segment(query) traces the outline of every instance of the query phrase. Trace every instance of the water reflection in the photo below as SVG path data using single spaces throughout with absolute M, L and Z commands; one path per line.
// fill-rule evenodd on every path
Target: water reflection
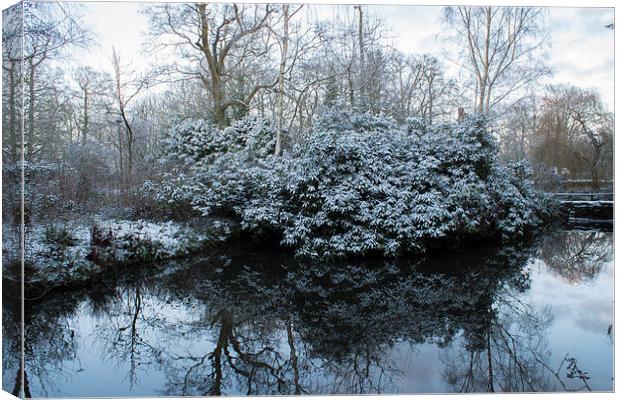
M 560 276 L 570 283 L 577 284 L 596 279 L 604 264 L 611 261 L 613 257 L 613 235 L 595 231 L 575 231 L 568 235 L 562 232 L 555 232 L 546 237 L 541 248 L 540 257 L 552 271 Z
M 519 250 L 513 248 L 477 249 L 474 255 L 465 253 L 431 257 L 411 263 L 359 262 L 345 264 L 299 264 L 285 257 L 275 257 L 240 251 L 193 261 L 191 265 L 168 265 L 106 278 L 90 290 L 40 300 L 27 309 L 26 370 L 33 396 L 44 396 L 76 393 L 75 387 L 86 391 L 87 383 L 80 381 L 81 362 L 101 368 L 111 365 L 125 376 L 116 389 L 125 396 L 154 394 L 175 395 L 350 393 L 394 393 L 402 391 L 403 383 L 416 378 L 396 354 L 414 354 L 423 344 L 437 349 L 437 361 L 442 363 L 441 385 L 434 391 L 451 392 L 587 390 L 582 375 L 566 376 L 571 361 L 557 363 L 546 338 L 554 315 L 548 307 L 534 307 L 525 300 L 531 281 L 531 259 L 578 261 L 590 254 L 593 258 L 568 265 L 571 275 L 594 279 L 612 253 L 609 236 L 593 236 L 591 248 L 580 252 L 571 233 L 565 233 L 536 246 Z M 565 277 L 559 261 L 548 267 Z M 154 374 L 165 379 L 163 386 L 148 378 Z
M 34 304 L 26 301 L 24 312 L 24 350 L 25 372 L 15 367 L 19 365 L 20 353 L 15 350 L 20 348 L 21 337 L 16 334 L 4 335 L 5 332 L 14 332 L 20 330 L 20 305 L 16 300 L 4 298 L 5 306 L 3 315 L 3 352 L 3 363 L 3 389 L 18 396 L 21 388 L 25 397 L 48 396 L 56 391 L 55 383 L 60 379 L 68 377 L 72 371 L 67 370 L 67 361 L 80 361 L 76 357 L 77 353 L 75 333 L 69 326 L 68 321 L 75 311 L 75 306 L 61 298 L 50 298 L 47 302 Z M 37 392 L 32 394 L 31 387 L 33 377 L 36 381 Z M 8 371 L 17 370 L 14 376 L 9 376 Z

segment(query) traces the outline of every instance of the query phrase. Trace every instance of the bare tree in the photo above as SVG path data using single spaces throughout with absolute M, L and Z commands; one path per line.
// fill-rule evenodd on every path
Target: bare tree
M 112 98 L 114 102 L 114 109 L 113 114 L 119 118 L 115 121 L 119 124 L 118 133 L 118 140 L 117 147 L 119 151 L 119 155 L 121 174 L 124 178 L 124 184 L 131 187 L 132 181 L 134 154 L 134 147 L 136 136 L 133 127 L 133 119 L 130 114 L 130 106 L 137 97 L 148 88 L 153 83 L 155 76 L 148 74 L 140 74 L 137 70 L 132 70 L 130 66 L 122 64 L 121 57 L 113 47 L 112 51 L 113 79 L 113 87 Z
M 13 8 L 5 15 L 8 19 L 3 28 L 3 71 L 7 74 L 8 85 L 4 84 L 8 97 L 8 115 L 9 119 L 7 138 L 11 148 L 10 154 L 15 159 L 17 152 L 16 145 L 19 141 L 17 137 L 19 119 L 17 101 L 23 87 L 24 91 L 24 137 L 25 157 L 31 160 L 39 151 L 43 143 L 38 135 L 39 129 L 36 115 L 38 108 L 38 86 L 47 84 L 39 78 L 46 65 L 46 61 L 56 58 L 69 48 L 84 47 L 91 43 L 89 30 L 82 20 L 79 10 L 69 3 L 34 3 L 30 2 Z M 16 20 L 24 23 L 15 24 Z
M 85 143 L 88 139 L 92 124 L 91 119 L 91 115 L 95 106 L 96 97 L 104 96 L 107 90 L 105 83 L 105 79 L 104 74 L 88 66 L 82 66 L 73 71 L 73 77 L 78 88 L 78 92 L 76 96 L 80 103 L 80 110 L 78 118 L 80 138 Z
M 19 124 L 21 108 L 22 88 L 21 82 L 22 74 L 22 53 L 23 23 L 23 7 L 16 5 L 3 11 L 3 22 L 2 48 L 3 96 L 2 102 L 3 110 L 3 150 L 4 160 L 10 160 L 15 165 L 20 161 L 21 131 Z M 7 172 L 5 167 L 2 172 Z
M 197 4 L 166 4 L 149 7 L 145 11 L 149 18 L 151 26 L 150 32 L 153 38 L 152 49 L 157 50 L 171 48 L 181 56 L 180 60 L 169 66 L 171 71 L 180 75 L 182 79 L 199 79 L 211 95 L 213 114 L 213 118 L 220 127 L 228 125 L 227 109 L 236 108 L 238 114 L 243 115 L 249 110 L 250 104 L 259 91 L 274 87 L 278 80 L 270 78 L 268 72 L 266 77 L 253 76 L 248 80 L 246 68 L 249 59 L 252 64 L 269 63 L 269 52 L 274 44 L 268 28 L 274 13 L 273 6 L 245 5 L 239 6 L 235 4 L 217 5 L 199 3 Z
M 84 47 L 91 42 L 89 32 L 85 27 L 78 14 L 69 4 L 53 3 L 26 3 L 24 7 L 24 39 L 24 51 L 23 55 L 26 73 L 25 79 L 27 87 L 26 92 L 27 105 L 25 150 L 28 155 L 34 156 L 42 145 L 37 139 L 37 130 L 35 114 L 38 106 L 36 92 L 36 87 L 38 83 L 38 73 L 43 67 L 45 61 L 58 56 L 66 49 L 71 46 Z
M 500 103 L 515 95 L 527 85 L 550 73 L 549 69 L 545 64 L 543 54 L 548 41 L 543 25 L 544 12 L 542 8 L 524 7 L 479 7 L 459 6 L 445 8 L 445 21 L 451 28 L 452 39 L 456 45 L 462 67 L 474 77 L 475 110 L 480 113 L 493 111 Z
M 279 67 L 278 82 L 278 107 L 277 132 L 275 154 L 279 155 L 281 151 L 281 143 L 283 119 L 284 84 L 286 63 L 288 58 L 289 30 L 289 23 L 291 16 L 289 12 L 289 5 L 282 5 L 283 17 L 283 25 L 282 34 L 280 38 L 280 42 L 281 58 Z
M 390 66 L 389 78 L 383 83 L 387 88 L 387 94 L 383 102 L 387 103 L 386 107 L 391 115 L 398 121 L 402 121 L 409 117 L 418 117 L 431 124 L 439 119 L 453 115 L 461 100 L 461 94 L 456 81 L 447 77 L 443 66 L 436 57 L 427 54 L 417 55 L 407 55 L 398 52 L 389 60 Z
M 534 93 L 530 93 L 529 95 L 506 111 L 504 115 L 502 129 L 499 129 L 501 149 L 501 154 L 504 159 L 514 161 L 527 159 L 529 157 L 532 144 L 535 140 L 536 135 L 538 114 L 537 99 Z
M 534 156 L 537 160 L 558 168 L 565 168 L 571 171 L 573 175 L 586 175 L 591 179 L 594 188 L 598 188 L 601 176 L 611 176 L 612 167 L 609 162 L 613 148 L 613 114 L 606 111 L 597 92 L 568 85 L 556 85 L 548 88 L 548 93 L 543 100 L 542 110 L 538 127 L 538 142 L 534 150 Z

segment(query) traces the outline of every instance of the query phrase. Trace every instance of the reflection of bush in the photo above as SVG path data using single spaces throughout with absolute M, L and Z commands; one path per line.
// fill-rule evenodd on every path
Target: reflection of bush
M 473 257 L 456 254 L 434 259 L 432 264 L 422 260 L 413 265 L 365 262 L 354 265 L 296 264 L 276 272 L 268 267 L 281 261 L 272 258 L 262 261 L 259 256 L 225 258 L 208 266 L 210 275 L 205 281 L 203 268 L 170 276 L 166 285 L 176 293 L 187 293 L 187 282 L 199 282 L 193 288 L 211 311 L 204 319 L 218 324 L 230 342 L 236 337 L 241 347 L 229 350 L 263 355 L 262 362 L 267 363 L 276 356 L 266 349 L 276 342 L 282 325 L 292 323 L 300 341 L 295 347 L 303 348 L 302 362 L 321 365 L 335 375 L 347 375 L 364 364 L 369 368 L 388 369 L 385 358 L 389 348 L 399 341 L 405 340 L 411 343 L 434 343 L 445 347 L 462 331 L 472 349 L 482 347 L 494 313 L 492 307 L 497 289 L 508 287 L 518 291 L 526 289 L 530 278 L 521 269 L 530 253 L 511 248 L 481 253 Z M 241 363 L 231 363 L 228 372 L 240 379 Z M 378 391 L 370 379 L 365 390 Z M 168 394 L 182 394 L 173 384 Z M 202 365 L 204 375 L 209 372 L 210 365 Z M 183 374 L 183 370 L 173 369 L 175 376 Z M 257 393 L 270 393 L 265 389 L 256 388 Z M 347 390 L 355 392 L 362 389 L 358 386 Z M 227 319 L 221 320 L 223 309 Z M 333 389 L 313 389 L 320 392 Z
M 450 256 L 433 262 L 444 263 L 442 272 L 426 272 L 410 267 L 402 267 L 391 273 L 380 272 L 390 268 L 377 269 L 357 266 L 344 269 L 336 267 L 319 279 L 306 271 L 301 277 L 294 277 L 293 282 L 312 282 L 315 286 L 305 285 L 306 293 L 298 298 L 298 316 L 303 322 L 301 326 L 302 335 L 311 345 L 314 352 L 321 356 L 342 357 L 362 351 L 378 350 L 380 345 L 391 345 L 397 340 L 407 340 L 413 343 L 436 343 L 442 346 L 451 342 L 456 334 L 461 331 L 473 341 L 480 329 L 485 327 L 496 289 L 507 282 L 523 285 L 529 283 L 515 278 L 527 257 L 517 251 L 510 251 L 511 258 L 506 253 L 486 254 L 471 258 Z

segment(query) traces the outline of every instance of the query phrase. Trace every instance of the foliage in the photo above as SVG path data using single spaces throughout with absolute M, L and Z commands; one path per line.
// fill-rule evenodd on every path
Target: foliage
M 319 114 L 314 126 L 314 131 L 327 131 L 344 134 L 350 131 L 359 133 L 370 132 L 388 132 L 397 129 L 396 121 L 388 117 L 376 116 L 370 113 L 356 112 L 352 112 L 348 110 L 346 104 L 342 98 L 338 98 L 333 105 L 322 110 Z
M 229 224 L 211 221 L 208 225 L 197 227 L 172 222 L 162 223 L 153 223 L 140 220 L 134 221 L 96 219 L 92 225 L 76 222 L 69 230 L 68 225 L 37 226 L 26 230 L 27 237 L 25 249 L 26 279 L 30 290 L 47 290 L 60 286 L 68 286 L 95 278 L 101 272 L 111 268 L 119 268 L 142 262 L 148 262 L 174 259 L 205 251 L 210 245 L 226 240 L 231 230 Z M 17 257 L 6 254 L 5 262 L 12 263 Z M 9 228 L 5 223 L 2 231 L 7 233 Z M 15 248 L 16 244 L 12 242 L 6 245 Z
M 157 200 L 175 208 L 191 207 L 206 215 L 220 211 L 231 211 L 240 212 L 258 183 L 253 173 L 258 171 L 252 168 L 271 158 L 275 147 L 275 132 L 268 120 L 259 117 L 251 116 L 238 121 L 230 127 L 217 131 L 208 122 L 202 121 L 185 122 L 176 127 L 171 134 L 169 154 L 170 159 L 182 160 L 182 164 L 177 171 L 165 175 L 162 183 L 158 184 L 150 182 L 146 185 L 145 190 L 155 196 Z
M 51 224 L 51 225 L 45 227 L 43 241 L 45 244 L 57 246 L 62 247 L 72 246 L 76 244 L 77 240 L 67 228 L 63 226 L 59 226 Z
M 233 132 L 254 132 L 249 139 L 218 146 L 226 150 L 214 152 L 195 161 L 181 180 L 165 182 L 163 186 L 172 188 L 160 192 L 164 199 L 184 198 L 195 209 L 206 215 L 222 212 L 237 216 L 244 230 L 254 233 L 278 233 L 284 246 L 293 248 L 298 255 L 316 258 L 370 255 L 396 256 L 406 252 L 425 252 L 429 247 L 443 246 L 483 237 L 521 238 L 544 220 L 547 203 L 531 186 L 526 165 L 502 166 L 497 162 L 497 144 L 482 117 L 472 117 L 463 122 L 430 126 L 418 120 L 410 120 L 402 127 L 390 119 L 338 109 L 325 112 L 306 142 L 277 157 L 270 155 L 272 133 L 260 119 L 245 119 L 222 133 L 221 142 L 230 143 Z

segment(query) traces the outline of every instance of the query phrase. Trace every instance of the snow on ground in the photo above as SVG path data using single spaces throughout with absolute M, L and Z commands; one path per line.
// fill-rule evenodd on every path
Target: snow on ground
M 33 283 L 45 283 L 53 286 L 77 281 L 88 280 L 92 275 L 102 271 L 105 265 L 111 266 L 176 258 L 198 252 L 203 249 L 210 243 L 224 240 L 230 231 L 228 225 L 219 221 L 213 222 L 206 227 L 199 229 L 171 221 L 160 223 L 139 220 L 135 221 L 123 220 L 95 219 L 92 224 L 59 222 L 34 226 L 26 230 L 25 255 L 28 280 Z M 5 260 L 18 257 L 17 240 L 11 246 L 7 241 L 3 247 Z M 94 226 L 106 243 L 93 243 Z M 3 226 L 3 231 L 7 231 L 8 227 Z

